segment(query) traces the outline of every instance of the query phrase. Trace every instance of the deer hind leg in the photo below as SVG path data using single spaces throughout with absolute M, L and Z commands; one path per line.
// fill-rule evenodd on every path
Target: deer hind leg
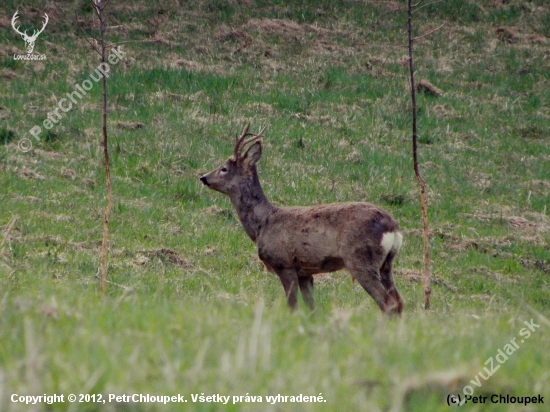
M 392 273 L 392 263 L 396 253 L 390 252 L 386 258 L 380 269 L 381 281 L 384 286 L 388 292 L 393 298 L 397 303 L 397 313 L 401 314 L 403 309 L 404 303 L 395 285 Z
M 395 297 L 387 289 L 383 283 L 381 278 L 379 269 L 371 264 L 356 263 L 351 265 L 346 265 L 347 269 L 365 290 L 375 301 L 383 312 L 387 314 L 394 314 L 399 313 L 398 309 L 399 305 Z
M 282 284 L 285 291 L 288 306 L 290 307 L 291 311 L 295 310 L 297 306 L 297 298 L 299 283 L 299 279 L 294 269 L 290 270 L 279 270 L 276 272 L 281 281 Z
M 310 309 L 312 311 L 314 311 L 314 305 L 315 307 L 314 300 L 313 292 L 314 286 L 314 280 L 313 276 L 305 276 L 303 277 L 298 277 L 299 287 L 303 297 L 304 301 Z

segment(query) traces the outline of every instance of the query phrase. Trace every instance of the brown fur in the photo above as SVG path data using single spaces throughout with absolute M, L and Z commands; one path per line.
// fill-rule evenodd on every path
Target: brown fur
M 398 234 L 398 225 L 388 213 L 372 204 L 355 202 L 330 204 L 308 207 L 276 207 L 269 202 L 262 190 L 255 165 L 261 157 L 262 143 L 257 140 L 263 131 L 247 141 L 243 139 L 250 134 L 247 127 L 237 142 L 234 155 L 219 168 L 201 177 L 201 181 L 210 188 L 228 195 L 246 232 L 256 245 L 259 257 L 269 271 L 279 276 L 285 290 L 288 304 L 294 310 L 296 306 L 298 288 L 309 308 L 314 309 L 313 288 L 313 275 L 346 268 L 376 302 L 382 311 L 388 313 L 402 313 L 403 302 L 394 284 L 392 273 L 392 262 L 400 246 L 400 241 L 386 251 L 382 245 L 382 237 L 388 233 Z M 245 154 L 240 153 L 251 142 Z

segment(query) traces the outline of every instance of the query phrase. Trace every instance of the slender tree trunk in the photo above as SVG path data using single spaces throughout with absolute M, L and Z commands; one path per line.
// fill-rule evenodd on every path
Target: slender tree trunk
M 420 174 L 418 166 L 417 147 L 417 116 L 416 93 L 414 77 L 413 52 L 413 43 L 414 39 L 412 25 L 412 13 L 413 11 L 412 0 L 408 0 L 408 39 L 409 61 L 412 107 L 412 116 L 413 120 L 412 124 L 413 134 L 413 157 L 414 171 L 420 185 L 420 192 L 422 212 L 423 233 L 424 253 L 424 270 L 423 274 L 424 280 L 424 289 L 425 295 L 424 306 L 425 310 L 430 308 L 431 283 L 430 277 L 428 232 L 427 205 L 425 191 L 425 183 Z
M 106 78 L 105 74 L 102 78 L 103 100 L 102 123 L 103 138 L 104 160 L 106 177 L 107 191 L 107 204 L 104 216 L 103 235 L 101 251 L 101 284 L 100 282 L 101 293 L 104 294 L 106 285 L 106 270 L 107 249 L 108 235 L 109 219 L 112 202 L 112 191 L 110 175 L 108 147 L 107 124 L 107 89 Z M 105 24 L 103 12 L 104 10 L 104 0 L 99 0 L 96 6 L 96 8 L 100 23 L 101 45 L 101 60 L 102 66 L 105 62 L 105 54 L 106 50 L 105 41 Z

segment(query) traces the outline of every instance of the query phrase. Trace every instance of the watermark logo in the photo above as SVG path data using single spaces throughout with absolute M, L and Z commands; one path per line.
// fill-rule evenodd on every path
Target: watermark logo
M 483 381 L 487 381 L 521 346 L 515 341 L 519 337 L 514 337 L 500 349 L 497 350 L 497 354 L 488 358 L 484 363 L 486 366 L 475 375 L 474 379 L 470 380 L 471 385 L 467 385 L 463 387 L 463 395 L 459 394 L 452 394 L 448 395 L 447 400 L 448 405 L 453 405 L 460 406 L 466 403 L 483 403 L 487 402 L 488 396 L 474 396 L 475 388 L 481 388 L 483 385 Z M 521 403 L 525 405 L 529 403 L 543 403 L 544 397 L 517 397 L 503 396 L 493 395 L 490 399 L 490 403 Z M 536 324 L 533 318 L 529 321 L 522 322 L 527 326 L 519 331 L 522 344 L 540 328 L 540 325 Z
M 18 18 L 18 11 L 16 11 L 12 18 L 11 23 L 13 28 L 22 38 L 25 41 L 27 53 L 26 55 L 20 55 L 14 54 L 14 60 L 45 60 L 47 56 L 43 55 L 32 55 L 35 45 L 35 43 L 39 35 L 43 32 L 45 28 L 48 23 L 49 19 L 48 15 L 44 12 L 44 21 L 41 29 L 37 30 L 33 30 L 33 35 L 28 35 L 26 30 L 23 32 L 19 30 L 20 26 L 16 26 L 16 21 Z

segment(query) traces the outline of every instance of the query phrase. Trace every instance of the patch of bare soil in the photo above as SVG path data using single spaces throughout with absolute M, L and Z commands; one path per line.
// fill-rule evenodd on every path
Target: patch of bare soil
M 44 176 L 31 169 L 30 169 L 25 166 L 19 171 L 19 176 L 25 179 L 26 179 L 46 180 Z
M 82 184 L 87 187 L 94 188 L 95 188 L 96 184 L 95 180 L 89 178 L 85 178 L 83 179 L 82 180 Z
M 395 269 L 395 275 L 401 278 L 407 279 L 411 283 L 417 283 L 423 281 L 423 275 L 420 270 L 402 269 Z M 444 286 L 452 292 L 457 292 L 458 288 L 450 283 L 439 276 L 431 276 L 430 279 L 432 283 Z
M 520 235 L 511 235 L 499 237 L 488 236 L 484 237 L 479 237 L 475 239 L 456 235 L 449 231 L 453 229 L 445 229 L 440 228 L 428 231 L 430 236 L 436 236 L 444 240 L 449 244 L 448 249 L 457 252 L 463 252 L 471 249 L 486 253 L 490 253 L 494 256 L 504 256 L 504 253 L 498 249 L 518 241 L 535 244 L 539 244 L 544 240 L 536 233 L 528 233 Z M 416 236 L 423 236 L 422 230 L 418 229 L 401 229 L 403 234 L 410 234 Z
M 317 123 L 330 123 L 332 119 L 331 118 L 330 116 L 326 115 L 316 116 L 312 115 L 308 115 L 299 113 L 300 114 L 296 114 L 296 118 L 297 117 L 308 122 Z
M 521 264 L 527 269 L 534 269 L 539 270 L 545 273 L 550 274 L 550 264 L 548 261 L 537 259 L 520 259 Z
M 244 30 L 240 29 L 231 30 L 226 27 L 223 27 L 217 31 L 214 35 L 214 39 L 219 42 L 229 42 L 227 41 L 235 42 L 240 44 L 244 47 L 251 45 L 253 41 L 254 41 L 252 37 L 247 34 Z
M 513 284 L 517 284 L 522 280 L 520 275 L 510 274 L 502 275 L 504 274 L 492 270 L 485 266 L 481 265 L 482 266 L 471 267 L 470 272 L 474 274 L 492 279 L 500 283 L 503 282 Z M 510 257 L 516 257 L 510 254 L 509 258 Z
M 74 250 L 79 251 L 89 251 L 93 253 L 99 253 L 101 244 L 101 241 L 97 241 L 96 240 L 95 245 L 92 245 L 88 242 L 82 241 L 84 242 L 72 242 L 70 241 L 66 243 L 68 247 L 69 247 Z
M 439 96 L 443 95 L 443 91 L 436 86 L 432 84 L 428 81 L 426 80 L 421 80 L 417 85 L 416 89 L 419 92 L 434 96 Z
M 7 107 L 0 105 L 0 120 L 7 119 L 10 117 L 10 111 Z
M 399 12 L 400 10 L 404 10 L 403 8 L 404 6 L 400 3 L 396 1 L 380 1 L 379 4 L 386 7 L 390 12 L 395 13 Z
M 0 27 L 5 28 L 10 27 L 11 25 L 11 21 L 7 18 L 0 18 Z
M 327 283 L 334 282 L 335 280 L 334 276 L 332 274 L 326 273 L 321 273 L 314 276 L 314 282 L 319 283 Z
M 355 150 L 351 152 L 346 156 L 345 161 L 349 163 L 354 163 L 356 164 L 361 163 L 362 158 L 362 154 L 358 151 Z
M 75 171 L 71 169 L 67 168 L 63 166 L 61 169 L 61 176 L 66 179 L 74 180 L 75 179 L 77 175 Z
M 475 295 L 470 295 L 470 299 L 475 300 L 489 302 L 493 299 L 492 298 L 490 295 L 484 294 L 477 294 Z
M 215 205 L 202 209 L 201 214 L 212 216 L 222 217 L 227 218 L 233 218 L 233 214 L 231 210 L 229 209 L 225 209 Z
M 485 248 L 481 247 L 479 243 L 479 242 L 476 241 L 472 239 L 465 239 L 465 240 L 459 243 L 455 244 L 449 246 L 449 249 L 455 251 L 464 251 L 470 248 L 477 250 L 485 250 Z
M 72 222 L 76 219 L 74 217 L 63 214 L 60 214 L 55 216 L 55 221 L 58 222 Z
M 170 249 L 162 248 L 160 249 L 147 250 L 138 252 L 138 256 L 145 256 L 150 258 L 154 257 L 159 258 L 164 261 L 167 260 L 174 265 L 179 266 L 185 269 L 189 269 L 193 266 L 186 260 L 177 252 Z M 148 260 L 142 263 L 142 264 L 146 263 Z
M 202 70 L 203 69 L 203 65 L 197 62 L 189 60 L 183 59 L 178 59 L 173 62 L 173 67 L 178 68 L 183 68 L 190 71 L 194 72 L 198 72 Z
M 248 102 L 245 106 L 245 107 L 250 108 L 257 112 L 262 114 L 271 115 L 275 114 L 276 110 L 270 104 L 262 102 Z
M 442 105 L 436 105 L 431 108 L 430 112 L 434 114 L 435 116 L 449 119 L 450 118 L 454 118 L 456 117 L 456 113 L 455 111 L 449 103 Z
M 465 217 L 475 219 L 482 222 L 501 221 L 505 221 L 509 225 L 510 229 L 521 231 L 536 232 L 550 232 L 550 223 L 548 217 L 539 213 L 530 212 L 526 213 L 532 220 L 529 220 L 524 217 L 518 216 L 508 216 L 492 214 L 484 214 L 480 213 L 476 214 L 464 214 Z
M 475 173 L 471 178 L 473 182 L 474 186 L 484 190 L 488 189 L 491 185 L 491 180 L 492 176 L 491 174 L 481 173 Z
M 265 34 L 272 34 L 281 35 L 290 39 L 298 39 L 302 37 L 306 31 L 311 26 L 307 25 L 301 25 L 293 21 L 278 19 L 252 19 L 242 26 L 242 31 L 253 31 Z
M 217 42 L 230 42 L 238 44 L 237 49 L 233 52 L 239 52 L 246 49 L 262 49 L 264 57 L 272 57 L 274 52 L 261 40 L 261 36 L 278 36 L 284 39 L 289 43 L 301 43 L 309 38 L 317 39 L 313 47 L 316 50 L 338 51 L 340 49 L 336 43 L 326 39 L 330 35 L 344 36 L 349 37 L 349 34 L 341 30 L 335 29 L 329 29 L 321 27 L 316 24 L 300 24 L 293 21 L 282 19 L 269 19 L 251 19 L 237 29 L 230 29 L 224 26 L 215 33 L 214 38 Z M 260 35 L 258 39 L 250 34 L 255 33 Z
M 14 199 L 15 200 L 27 202 L 32 203 L 38 203 L 42 200 L 40 198 L 33 196 L 21 196 L 16 193 L 10 193 L 10 198 Z
M 124 129 L 134 130 L 139 129 L 144 127 L 144 124 L 140 122 L 117 122 L 116 125 L 118 127 Z
M 509 44 L 513 44 L 522 42 L 535 43 L 542 45 L 546 45 L 549 41 L 545 37 L 537 34 L 529 33 L 523 33 L 522 28 L 518 27 L 509 27 L 499 26 L 496 31 L 498 39 L 503 42 Z
M 9 79 L 9 80 L 13 79 L 17 77 L 17 74 L 14 72 L 13 71 L 4 69 L 0 71 L 0 78 Z
M 48 151 L 37 148 L 35 148 L 32 152 L 33 157 L 34 156 L 40 156 L 48 160 L 54 160 L 62 158 L 63 156 L 62 154 L 54 151 Z
M 547 196 L 550 192 L 550 181 L 546 180 L 532 180 L 526 184 L 527 188 L 533 192 L 537 194 L 539 194 L 543 196 Z

